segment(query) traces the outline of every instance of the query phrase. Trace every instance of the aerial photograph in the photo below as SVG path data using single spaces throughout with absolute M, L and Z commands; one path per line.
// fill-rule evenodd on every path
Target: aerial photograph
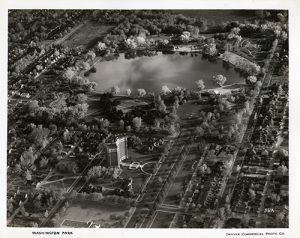
M 6 227 L 83 228 L 232 228 L 289 228 L 289 14 L 288 10 L 262 9 L 251 10 L 239 9 L 184 10 L 118 9 L 8 9 L 7 92 L 7 145 L 6 217 Z

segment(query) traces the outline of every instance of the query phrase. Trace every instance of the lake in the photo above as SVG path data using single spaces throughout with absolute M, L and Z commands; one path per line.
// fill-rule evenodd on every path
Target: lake
M 123 53 L 115 60 L 98 62 L 95 66 L 98 72 L 94 73 L 91 73 L 88 78 L 98 84 L 96 90 L 100 92 L 110 91 L 112 87 L 118 85 L 124 93 L 127 89 L 131 89 L 132 93 L 141 88 L 146 90 L 146 92 L 160 92 L 163 85 L 167 85 L 171 90 L 178 86 L 189 89 L 196 89 L 196 85 L 195 82 L 200 79 L 203 80 L 207 89 L 219 87 L 212 79 L 213 76 L 220 74 L 224 75 L 228 79 L 224 86 L 236 83 L 242 83 L 246 80 L 237 72 L 232 67 L 228 68 L 224 67 L 222 61 L 210 62 L 200 54 L 196 56 L 186 55 L 180 55 L 179 53 L 169 54 L 162 54 L 160 51 L 158 54 L 150 57 L 146 56 L 139 57 L 132 59 L 126 59 Z

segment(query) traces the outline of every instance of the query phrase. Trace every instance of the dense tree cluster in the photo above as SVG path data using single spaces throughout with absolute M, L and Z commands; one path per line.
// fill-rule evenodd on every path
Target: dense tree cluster
M 98 11 L 93 16 L 100 21 L 105 22 L 113 22 L 118 24 L 112 31 L 110 35 L 109 33 L 104 39 L 104 43 L 108 46 L 112 46 L 120 44 L 124 42 L 132 36 L 137 37 L 143 36 L 143 38 L 148 35 L 153 35 L 161 33 L 172 34 L 180 34 L 186 31 L 193 35 L 198 35 L 199 31 L 205 31 L 207 28 L 207 24 L 206 20 L 183 16 L 182 14 L 174 14 L 167 12 L 155 10 L 149 11 L 140 10 L 132 11 L 121 11 L 117 12 L 113 11 Z
M 76 120 L 83 118 L 86 114 L 88 109 L 88 105 L 86 102 L 82 101 L 78 101 L 77 104 L 73 105 L 69 105 L 67 104 L 66 95 L 62 94 L 58 94 L 56 99 L 49 104 L 49 107 L 41 106 L 40 107 L 38 101 L 35 100 L 31 101 L 28 105 L 28 112 L 29 116 L 33 118 L 34 120 L 39 121 L 45 123 L 56 123 L 57 121 L 64 122 L 71 118 Z
M 22 43 L 30 43 L 31 41 L 38 42 L 43 40 L 56 38 L 61 37 L 69 31 L 75 26 L 76 22 L 81 18 L 78 17 L 83 14 L 83 10 L 74 10 L 70 11 L 66 10 L 48 10 L 45 9 L 41 10 L 16 10 L 10 11 L 8 18 L 9 26 L 9 32 L 8 36 L 9 42 Z
M 43 128 L 42 124 L 37 126 L 33 124 L 32 126 L 32 130 L 30 134 L 29 135 L 30 140 L 34 143 L 34 145 L 38 148 L 42 147 L 43 148 L 47 145 L 48 141 L 48 135 L 50 134 L 50 130 L 47 128 Z
M 122 170 L 122 169 L 115 167 L 116 168 L 110 167 L 112 168 L 108 168 L 101 166 L 94 166 L 88 171 L 87 176 L 88 179 L 104 179 L 106 178 L 117 179 L 120 174 L 121 174 Z

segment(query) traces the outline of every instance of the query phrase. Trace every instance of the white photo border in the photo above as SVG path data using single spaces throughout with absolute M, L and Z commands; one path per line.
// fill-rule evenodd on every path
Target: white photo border
M 222 237 L 280 237 L 295 238 L 300 236 L 300 188 L 299 184 L 300 178 L 300 150 L 296 147 L 300 145 L 299 137 L 300 133 L 300 126 L 296 123 L 300 121 L 300 100 L 299 95 L 300 83 L 300 35 L 299 31 L 300 15 L 300 1 L 294 0 L 246 0 L 242 1 L 234 0 L 187 0 L 183 1 L 175 0 L 152 0 L 148 1 L 128 0 L 54 0 L 50 1 L 34 0 L 0 0 L 0 21 L 1 45 L 0 70 L 1 74 L 0 87 L 0 100 L 2 104 L 0 112 L 0 164 L 1 177 L 0 184 L 2 192 L 0 198 L 0 237 L 6 238 L 23 237 L 92 237 L 120 237 L 124 238 L 147 237 L 184 237 L 197 238 L 202 237 L 206 238 L 211 237 L 215 238 Z M 287 9 L 289 12 L 289 54 L 290 58 L 289 67 L 289 94 L 290 122 L 289 126 L 290 130 L 289 139 L 289 166 L 290 170 L 289 183 L 289 228 L 283 229 L 115 229 L 111 228 L 107 229 L 59 228 L 14 228 L 6 227 L 6 167 L 7 123 L 7 44 L 8 9 L 43 9 L 48 9 Z M 60 232 L 60 235 L 32 235 L 36 232 L 48 231 Z M 274 236 L 266 235 L 265 232 L 281 232 L 285 234 Z M 62 235 L 61 231 L 72 232 L 72 235 Z M 265 235 L 246 235 L 246 233 L 262 233 Z M 239 233 L 239 236 L 229 235 L 225 233 Z

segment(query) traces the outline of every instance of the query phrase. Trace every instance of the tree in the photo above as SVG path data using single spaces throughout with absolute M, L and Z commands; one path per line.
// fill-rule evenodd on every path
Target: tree
M 111 93 L 115 95 L 118 95 L 121 91 L 119 87 L 117 86 L 113 86 L 111 89 Z
M 101 130 L 108 130 L 110 123 L 108 119 L 101 118 L 100 121 L 100 126 Z
M 253 200 L 255 199 L 256 195 L 255 191 L 254 190 L 250 188 L 249 191 L 250 199 Z
M 277 170 L 277 174 L 283 176 L 289 175 L 288 174 L 288 170 L 287 166 L 282 165 L 278 167 Z
M 105 43 L 99 42 L 98 41 L 96 48 L 97 50 L 101 51 L 106 49 L 107 47 Z
M 181 37 L 179 37 L 181 41 L 185 42 L 189 41 L 191 33 L 190 35 L 190 32 L 186 31 L 185 31 L 179 36 Z
M 87 62 L 82 61 L 80 64 L 80 68 L 82 68 L 84 70 L 88 70 L 90 68 L 90 64 Z
M 44 214 L 44 216 L 46 219 L 49 215 L 49 213 L 47 209 Z
M 131 126 L 129 125 L 127 126 L 126 127 L 126 131 L 129 132 L 131 131 Z
M 46 167 L 48 163 L 48 159 L 46 157 L 42 157 L 42 158 L 39 163 L 41 168 L 45 168 Z
M 223 171 L 224 175 L 228 175 L 230 172 L 233 164 L 233 160 L 228 160 L 223 163 L 224 169 Z
M 283 14 L 281 13 L 277 13 L 277 15 L 276 15 L 278 20 L 282 22 L 286 21 L 285 20 L 285 18 Z
M 78 166 L 76 162 L 64 161 L 59 161 L 56 165 L 55 167 L 57 171 L 61 172 L 62 173 L 67 173 L 76 174 L 78 170 Z
M 136 39 L 137 44 L 140 46 L 142 46 L 146 44 L 146 42 L 145 37 L 139 36 L 137 36 Z
M 142 97 L 146 95 L 146 93 L 145 89 L 137 89 L 138 93 L 138 95 Z
M 171 135 L 175 135 L 175 134 L 177 130 L 176 129 L 176 125 L 175 127 L 174 123 L 171 123 L 168 128 L 168 133 Z
M 221 220 L 225 220 L 226 216 L 225 218 L 225 208 L 223 207 L 222 206 L 219 210 L 219 215 Z
M 235 118 L 236 124 L 239 125 L 242 123 L 242 111 L 241 111 L 237 113 L 236 112 Z
M 57 126 L 54 124 L 50 124 L 49 127 L 51 135 L 52 135 L 57 132 Z
M 63 141 L 65 142 L 69 142 L 71 138 L 71 134 L 68 129 L 65 129 L 65 130 L 63 134 Z M 61 146 L 63 147 L 62 143 Z
M 90 50 L 86 55 L 87 60 L 88 59 L 91 59 L 93 61 L 95 59 L 96 55 L 94 52 L 95 51 Z
M 281 156 L 285 158 L 288 158 L 288 151 L 282 148 L 279 148 L 277 151 L 277 153 Z
M 254 85 L 257 81 L 257 80 L 256 76 L 250 75 L 252 76 L 248 76 L 246 80 L 246 84 L 247 83 L 250 85 Z
M 36 112 L 39 108 L 39 104 L 37 100 L 33 100 L 28 103 L 28 107 L 29 113 Z
M 124 129 L 124 124 L 125 124 L 123 120 L 121 119 L 119 122 L 119 128 L 122 132 Z
M 160 129 L 160 121 L 157 119 L 155 119 L 154 122 L 154 127 L 156 130 Z
M 83 93 L 79 93 L 78 95 L 77 93 L 76 100 L 78 104 L 80 104 L 85 103 L 87 100 L 87 95 Z
M 34 155 L 32 147 L 28 147 L 30 148 L 28 150 L 23 152 L 20 158 L 21 164 L 21 165 L 25 167 L 29 166 L 33 164 L 37 157 L 37 155 Z
M 275 222 L 277 223 L 275 223 L 277 227 L 281 227 L 285 225 L 283 223 L 286 215 L 285 215 L 284 211 L 280 211 L 276 213 Z
M 31 181 L 32 180 L 32 176 L 31 171 L 27 169 L 25 173 L 25 176 L 27 181 Z
M 203 53 L 206 55 L 211 56 L 215 56 L 217 54 L 217 50 L 216 45 L 215 43 L 208 43 L 210 44 L 206 44 L 203 48 Z
M 156 105 L 157 105 L 157 109 L 161 112 L 166 113 L 166 108 L 167 108 L 165 104 L 164 105 L 164 101 L 161 99 L 160 95 L 158 95 Z
M 95 90 L 98 84 L 95 82 L 90 82 L 88 85 L 88 91 L 90 92 Z
M 250 215 L 248 214 L 244 214 L 242 217 L 241 221 L 244 226 L 244 227 L 248 227 L 250 218 Z
M 75 74 L 75 71 L 71 68 L 67 68 L 62 75 L 63 78 L 68 80 L 69 81 L 74 78 Z
M 235 168 L 235 172 L 237 172 L 237 173 L 241 170 L 241 166 L 238 164 Z
M 142 142 L 140 138 L 134 135 L 134 136 L 131 137 L 131 141 L 133 149 L 134 148 L 136 148 L 142 145 Z
M 36 222 L 31 221 L 30 223 L 30 227 L 38 227 L 38 223 Z
M 129 97 L 131 94 L 131 89 L 127 89 L 126 92 Z
M 50 134 L 50 130 L 47 128 L 43 128 L 42 124 L 37 127 L 35 126 L 32 131 L 29 135 L 29 137 L 34 143 L 37 147 L 41 147 L 43 148 L 47 145 L 48 141 L 48 135 Z
M 161 90 L 162 94 L 165 94 L 163 95 L 170 93 L 171 91 L 168 87 L 167 85 L 163 85 Z
M 244 106 L 246 114 L 250 114 L 251 112 L 250 104 L 248 100 L 244 102 Z
M 196 83 L 197 87 L 200 92 L 205 89 L 205 86 L 203 80 L 200 80 L 196 81 Z
M 72 107 L 68 107 L 68 112 L 74 117 L 79 119 L 83 118 L 86 114 L 88 110 L 88 104 L 86 103 L 82 103 L 80 104 L 76 104 L 76 105 Z
M 226 81 L 227 80 L 225 76 L 221 75 L 215 75 L 217 76 L 213 76 L 213 80 L 220 86 L 223 86 Z
M 196 127 L 196 131 L 199 137 L 200 135 L 200 137 L 204 136 L 205 131 L 204 130 L 201 126 L 197 126 L 199 127 Z
M 142 124 L 142 119 L 139 117 L 135 117 L 135 119 L 134 117 L 132 121 L 133 127 L 136 131 L 140 131 L 139 130 Z
M 177 96 L 175 96 L 175 99 L 173 105 L 173 107 L 176 111 L 178 109 L 180 104 L 179 105 L 179 100 Z M 176 112 L 175 111 L 175 113 L 176 113 Z
M 127 39 L 126 38 L 125 42 L 128 48 L 133 49 L 134 49 L 138 46 L 136 40 L 136 38 L 132 37 L 131 37 Z
M 15 171 L 14 169 L 15 173 L 20 174 L 22 173 L 22 169 L 20 164 L 18 162 L 15 166 Z

